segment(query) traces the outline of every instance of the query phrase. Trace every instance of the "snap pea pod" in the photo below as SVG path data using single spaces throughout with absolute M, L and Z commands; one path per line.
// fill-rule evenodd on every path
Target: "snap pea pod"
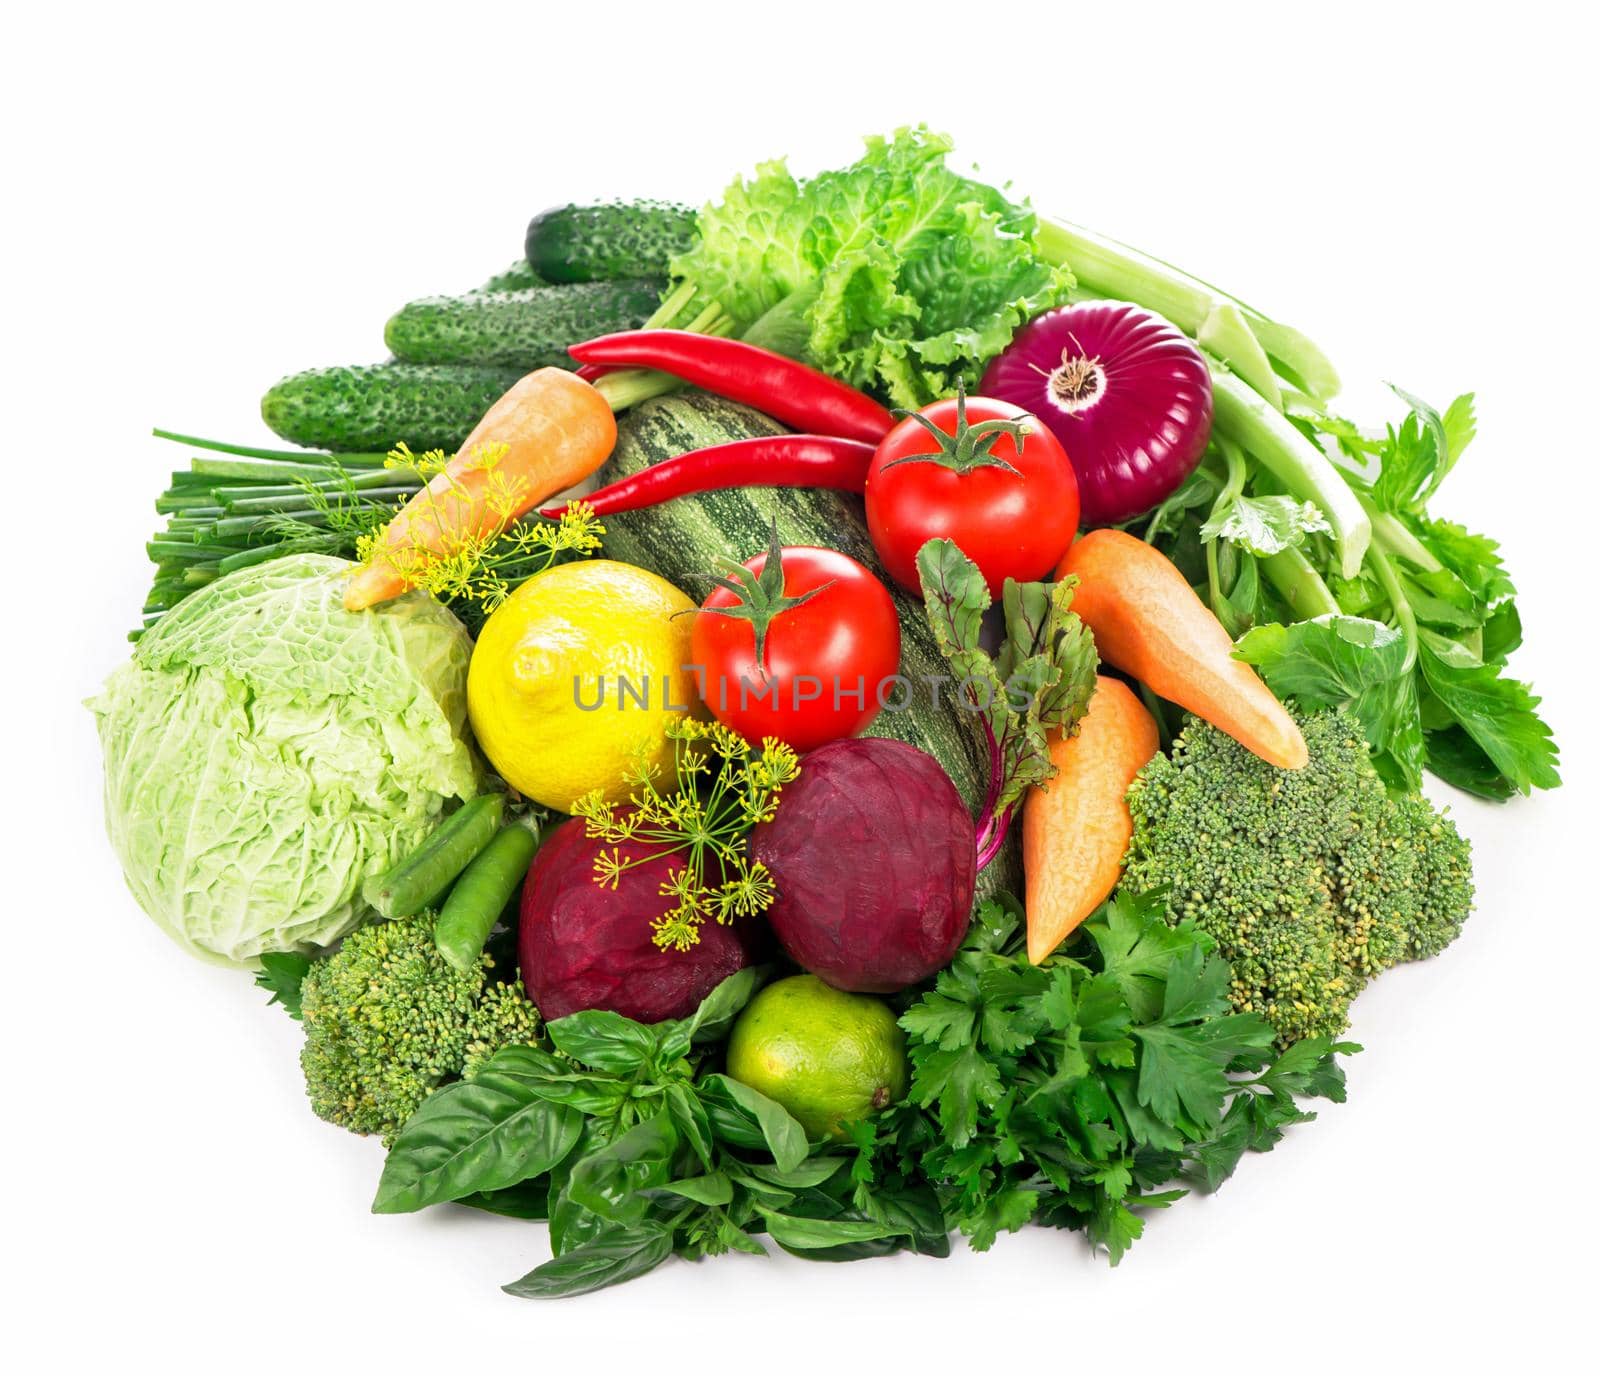
M 495 793 L 482 795 L 464 804 L 429 835 L 419 847 L 384 874 L 365 881 L 362 898 L 385 917 L 395 919 L 413 916 L 436 903 L 466 866 L 490 843 L 499 827 L 504 812 L 504 795 Z
M 541 841 L 537 826 L 526 818 L 505 825 L 470 863 L 456 881 L 442 907 L 435 928 L 435 944 L 446 961 L 459 970 L 469 971 L 477 962 L 494 924 L 525 876 Z

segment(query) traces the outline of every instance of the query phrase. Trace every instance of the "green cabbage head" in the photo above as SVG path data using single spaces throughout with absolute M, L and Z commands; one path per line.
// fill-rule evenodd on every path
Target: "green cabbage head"
M 350 930 L 367 913 L 359 897 L 363 878 L 383 871 L 417 844 L 437 821 L 448 799 L 476 793 L 477 767 L 464 735 L 469 636 L 450 611 L 420 592 L 359 614 L 344 611 L 341 598 L 352 565 L 335 557 L 303 553 L 226 575 L 182 602 L 139 640 L 132 660 L 117 670 L 89 706 L 96 715 L 104 754 L 107 828 L 133 894 L 151 917 L 193 954 L 226 963 L 251 964 L 260 954 L 326 945 Z

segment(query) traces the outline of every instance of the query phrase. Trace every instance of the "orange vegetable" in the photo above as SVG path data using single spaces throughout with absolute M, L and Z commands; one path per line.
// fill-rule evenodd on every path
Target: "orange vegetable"
M 1131 534 L 1102 528 L 1080 537 L 1069 549 L 1055 576 L 1076 575 L 1079 580 L 1071 608 L 1091 629 L 1101 659 L 1138 679 L 1160 696 L 1182 706 L 1229 735 L 1263 759 L 1282 768 L 1299 769 L 1308 763 L 1308 751 L 1297 724 L 1251 667 L 1232 657 L 1232 642 L 1221 624 L 1166 556 Z
M 354 575 L 345 591 L 344 607 L 357 611 L 400 595 L 408 585 L 399 568 L 422 553 L 446 553 L 464 537 L 485 536 L 515 517 L 593 474 L 608 459 L 616 439 L 616 423 L 610 405 L 591 384 L 560 368 L 542 368 L 520 379 L 488 410 L 448 465 L 394 517 L 384 532 L 379 555 Z M 490 468 L 480 458 L 489 446 L 505 445 L 505 454 Z M 395 550 L 395 559 L 384 559 L 382 549 Z M 516 498 L 507 511 L 507 493 Z
M 1045 787 L 1029 789 L 1023 811 L 1023 857 L 1026 885 L 1027 948 L 1029 960 L 1037 965 L 1107 899 L 1118 882 L 1134 825 L 1125 798 L 1135 776 L 1160 749 L 1157 723 L 1131 690 L 1118 680 L 1100 677 L 1076 736 L 1051 735 L 1050 756 L 1060 773 Z

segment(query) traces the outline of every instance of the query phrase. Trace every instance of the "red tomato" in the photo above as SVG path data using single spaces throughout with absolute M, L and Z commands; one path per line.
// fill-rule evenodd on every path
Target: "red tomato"
M 825 548 L 784 547 L 774 574 L 766 574 L 771 552 L 746 561 L 741 595 L 719 586 L 695 616 L 691 646 L 704 701 L 719 720 L 755 744 L 770 735 L 802 752 L 864 730 L 885 703 L 900 700 L 895 680 L 899 665 L 900 637 L 898 617 L 889 591 L 869 570 L 842 553 Z M 757 610 L 764 601 L 771 609 L 769 617 Z
M 872 540 L 889 573 L 903 586 L 921 594 L 915 559 L 919 550 L 931 538 L 948 537 L 980 568 L 994 597 L 1000 596 L 1006 577 L 1030 582 L 1049 578 L 1075 536 L 1079 511 L 1077 483 L 1070 461 L 1052 431 L 1022 408 L 989 397 L 959 397 L 934 403 L 900 422 L 881 442 L 869 468 L 865 494 L 866 512 Z M 997 424 L 1023 428 L 1020 446 L 1014 434 Z

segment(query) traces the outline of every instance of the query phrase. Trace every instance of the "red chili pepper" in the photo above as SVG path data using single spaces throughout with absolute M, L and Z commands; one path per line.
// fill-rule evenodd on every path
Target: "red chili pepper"
M 741 341 L 677 330 L 653 329 L 614 333 L 573 346 L 568 352 L 581 364 L 648 367 L 663 371 L 706 390 L 753 407 L 794 428 L 849 438 L 876 444 L 896 423 L 887 410 L 862 392 L 794 360 Z
M 576 376 L 585 381 L 592 383 L 600 378 L 616 371 L 615 367 L 592 364 L 582 364 L 574 370 Z
M 872 444 L 829 436 L 798 434 L 740 440 L 687 453 L 661 462 L 579 499 L 603 515 L 649 507 L 675 497 L 734 487 L 823 487 L 859 493 L 864 490 L 867 471 L 875 451 Z M 541 508 L 539 515 L 555 519 L 565 511 L 567 503 Z

